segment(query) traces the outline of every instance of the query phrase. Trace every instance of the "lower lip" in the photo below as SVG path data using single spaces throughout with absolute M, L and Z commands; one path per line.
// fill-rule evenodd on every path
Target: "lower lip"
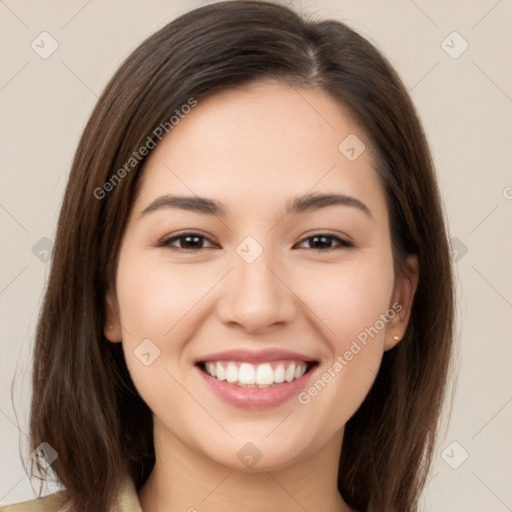
M 265 388 L 247 388 L 231 384 L 225 381 L 221 381 L 207 374 L 197 367 L 197 369 L 205 381 L 215 394 L 230 404 L 241 408 L 252 409 L 264 409 L 278 406 L 288 401 L 293 397 L 298 395 L 305 386 L 315 368 L 312 368 L 301 377 L 289 383 L 287 382 L 275 385 Z

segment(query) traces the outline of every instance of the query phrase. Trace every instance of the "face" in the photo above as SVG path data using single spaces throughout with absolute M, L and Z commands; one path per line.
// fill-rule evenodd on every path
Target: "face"
M 394 275 L 388 216 L 383 189 L 375 170 L 365 133 L 342 106 L 320 90 L 295 89 L 283 84 L 263 82 L 241 89 L 226 91 L 200 102 L 152 152 L 143 170 L 142 182 L 122 240 L 116 277 L 117 295 L 107 297 L 111 327 L 105 333 L 112 342 L 122 339 L 126 362 L 138 392 L 154 413 L 155 435 L 172 440 L 222 465 L 244 469 L 243 446 L 249 455 L 262 454 L 257 468 L 280 468 L 319 451 L 332 442 L 340 447 L 345 423 L 359 407 L 375 379 L 384 351 L 393 347 L 405 331 L 416 282 L 415 271 L 400 277 Z M 415 269 L 415 259 L 409 258 L 410 268 Z

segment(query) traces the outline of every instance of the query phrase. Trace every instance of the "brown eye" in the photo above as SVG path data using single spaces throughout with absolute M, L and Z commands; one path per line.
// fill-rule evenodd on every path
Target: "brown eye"
M 213 243 L 210 239 L 203 235 L 199 233 L 191 232 L 185 232 L 187 233 L 182 233 L 169 238 L 164 239 L 159 245 L 161 247 L 166 247 L 178 249 L 189 250 L 193 251 L 213 246 Z M 211 246 L 204 246 L 205 242 L 211 244 Z
M 304 239 L 299 243 L 310 242 L 310 248 L 314 250 L 324 251 L 340 249 L 345 248 L 349 248 L 354 246 L 354 244 L 334 235 L 323 233 L 311 236 Z

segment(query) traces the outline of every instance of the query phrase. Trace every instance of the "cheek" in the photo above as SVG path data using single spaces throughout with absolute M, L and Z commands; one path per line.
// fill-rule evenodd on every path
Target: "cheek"
M 148 260 L 135 253 L 131 254 L 127 246 L 119 261 L 117 276 L 117 293 L 123 329 L 123 349 L 127 366 L 135 387 L 142 398 L 152 411 L 160 413 L 167 410 L 176 410 L 188 396 L 179 384 L 183 379 L 179 369 L 179 357 L 182 346 L 186 344 L 190 333 L 182 331 L 188 324 L 188 314 L 204 292 L 190 285 L 195 282 L 187 272 L 171 271 L 165 264 Z M 175 415 L 166 415 L 166 421 L 169 427 L 174 428 Z
M 322 331 L 330 341 L 332 347 L 340 351 L 344 351 L 348 342 L 356 337 L 361 332 L 375 324 L 388 309 L 393 289 L 393 269 L 391 256 L 381 255 L 381 257 L 354 259 L 350 264 L 320 265 L 310 271 L 303 273 L 304 278 L 296 279 L 298 294 L 317 317 L 323 326 Z
M 149 338 L 163 342 L 174 328 L 186 315 L 192 311 L 200 299 L 213 285 L 218 279 L 211 275 L 202 275 L 199 280 L 197 271 L 190 267 L 177 269 L 163 263 L 145 261 L 127 258 L 119 262 L 118 273 L 118 296 L 121 314 L 121 321 L 125 323 L 124 327 L 129 331 L 129 338 L 133 340 Z
M 165 262 L 150 261 L 126 249 L 119 261 L 117 276 L 117 292 L 123 330 L 123 347 L 126 363 L 138 391 L 149 406 L 154 410 L 159 410 L 162 402 L 167 404 L 171 397 L 187 398 L 171 375 L 183 381 L 183 361 L 187 354 L 186 348 L 209 311 L 204 306 L 203 298 L 215 285 L 222 275 L 222 271 L 201 271 L 193 266 L 183 265 L 171 265 Z M 143 364 L 148 361 L 153 361 L 148 365 Z M 149 352 L 151 356 L 142 356 Z
M 389 311 L 393 287 L 393 273 L 392 258 L 381 255 L 370 264 L 368 259 L 361 263 L 348 266 L 326 266 L 317 272 L 310 274 L 310 278 L 305 281 L 301 292 L 307 304 L 319 319 L 317 326 L 328 345 L 328 357 L 322 364 L 317 377 L 298 399 L 306 408 L 312 407 L 327 419 L 324 428 L 328 431 L 338 428 L 350 418 L 360 406 L 374 382 L 382 359 L 384 339 L 387 323 L 392 316 Z

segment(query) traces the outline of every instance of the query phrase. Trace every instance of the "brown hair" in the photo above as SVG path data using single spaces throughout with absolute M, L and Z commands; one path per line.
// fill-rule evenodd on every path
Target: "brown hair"
M 306 19 L 284 5 L 262 1 L 226 1 L 196 9 L 177 18 L 143 42 L 125 61 L 105 89 L 90 118 L 76 150 L 59 219 L 51 270 L 36 334 L 31 412 L 31 449 L 46 441 L 59 453 L 52 466 L 79 512 L 106 512 L 117 489 L 121 475 L 126 471 L 140 488 L 150 473 L 155 461 L 150 410 L 137 393 L 128 372 L 120 344 L 109 343 L 104 336 L 106 291 L 115 289 L 116 265 L 121 238 L 137 189 L 145 158 L 140 158 L 127 169 L 126 162 L 149 141 L 158 142 L 154 131 L 192 98 L 199 101 L 224 89 L 246 85 L 263 78 L 274 78 L 295 87 L 318 87 L 349 108 L 369 136 L 388 203 L 395 269 L 402 273 L 406 254 L 418 254 L 420 276 L 408 327 L 402 342 L 385 353 L 376 381 L 359 409 L 346 424 L 337 484 L 345 501 L 361 512 L 415 511 L 430 465 L 447 382 L 453 335 L 453 289 L 449 249 L 437 184 L 424 132 L 407 92 L 393 68 L 374 46 L 340 21 Z M 124 165 L 122 181 L 98 194 Z

